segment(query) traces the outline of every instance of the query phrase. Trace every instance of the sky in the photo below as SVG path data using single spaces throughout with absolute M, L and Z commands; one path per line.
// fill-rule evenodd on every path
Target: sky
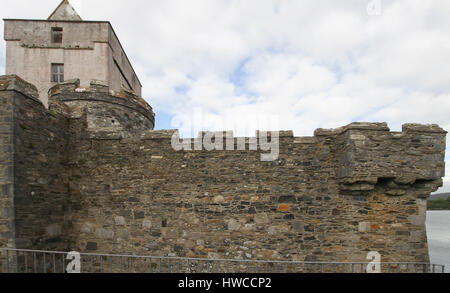
M 450 131 L 450 1 L 434 0 L 225 0 L 71 0 L 72 4 L 84 20 L 110 20 L 143 86 L 143 96 L 156 112 L 156 129 L 180 129 L 184 137 L 194 137 L 198 128 L 206 130 L 234 130 L 236 134 L 248 135 L 257 130 L 294 130 L 295 136 L 311 136 L 316 128 L 336 128 L 355 121 L 374 122 L 387 122 L 392 131 L 400 131 L 404 123 L 435 123 Z M 47 19 L 60 0 L 0 0 L 0 17 L 5 18 Z M 4 74 L 5 58 L 5 45 L 2 37 L 0 44 L 0 74 Z M 441 192 L 450 192 L 450 168 L 446 168 L 446 177 Z M 188 127 L 193 120 L 195 130 Z M 448 163 L 450 151 L 445 159 Z M 3 21 L 0 30 L 3 35 Z

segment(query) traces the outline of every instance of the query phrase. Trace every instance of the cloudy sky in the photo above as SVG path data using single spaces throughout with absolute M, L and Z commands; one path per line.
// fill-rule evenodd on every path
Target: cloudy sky
M 185 127 L 187 121 L 193 120 L 208 130 L 234 130 L 239 134 L 257 128 L 271 130 L 281 129 L 294 131 L 297 136 L 310 136 L 316 128 L 335 128 L 354 121 L 387 122 L 392 130 L 400 131 L 403 123 L 436 123 L 450 131 L 450 1 L 434 0 L 277 0 L 87 0 L 71 0 L 72 4 L 84 20 L 110 20 L 144 86 L 143 95 L 154 108 L 157 115 L 157 129 L 181 128 L 185 136 L 193 136 Z M 47 18 L 60 1 L 56 0 L 0 0 L 1 18 Z M 0 40 L 0 75 L 4 72 L 4 41 Z M 442 191 L 450 192 L 450 177 L 449 166 Z

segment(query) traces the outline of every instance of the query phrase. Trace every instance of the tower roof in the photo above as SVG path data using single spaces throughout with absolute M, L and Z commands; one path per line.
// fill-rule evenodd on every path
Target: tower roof
M 57 21 L 61 20 L 68 21 L 81 21 L 82 19 L 75 10 L 68 0 L 63 0 L 55 10 L 48 18 L 48 20 L 53 20 Z

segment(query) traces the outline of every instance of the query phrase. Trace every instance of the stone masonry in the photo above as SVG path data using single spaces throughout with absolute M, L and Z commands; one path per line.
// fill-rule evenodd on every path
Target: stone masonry
M 446 132 L 436 125 L 405 124 L 402 132 L 391 132 L 385 123 L 354 123 L 335 130 L 318 129 L 313 137 L 295 137 L 291 131 L 280 132 L 280 156 L 275 162 L 260 161 L 261 151 L 214 151 L 175 151 L 170 144 L 175 131 L 153 131 L 154 117 L 152 109 L 140 98 L 130 93 L 110 91 L 107 84 L 93 81 L 89 88 L 80 88 L 77 79 L 50 88 L 49 111 L 38 101 L 36 88 L 15 76 L 1 76 L 0 81 L 0 140 L 2 149 L 0 171 L 0 246 L 71 251 L 210 258 L 313 261 L 365 261 L 368 251 L 379 251 L 383 261 L 429 262 L 425 222 L 428 195 L 443 185 Z

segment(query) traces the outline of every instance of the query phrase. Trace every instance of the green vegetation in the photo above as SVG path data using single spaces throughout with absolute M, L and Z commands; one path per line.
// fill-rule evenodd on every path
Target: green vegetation
M 450 197 L 446 199 L 435 200 L 433 201 L 428 201 L 428 210 L 432 211 L 435 210 L 450 210 Z

